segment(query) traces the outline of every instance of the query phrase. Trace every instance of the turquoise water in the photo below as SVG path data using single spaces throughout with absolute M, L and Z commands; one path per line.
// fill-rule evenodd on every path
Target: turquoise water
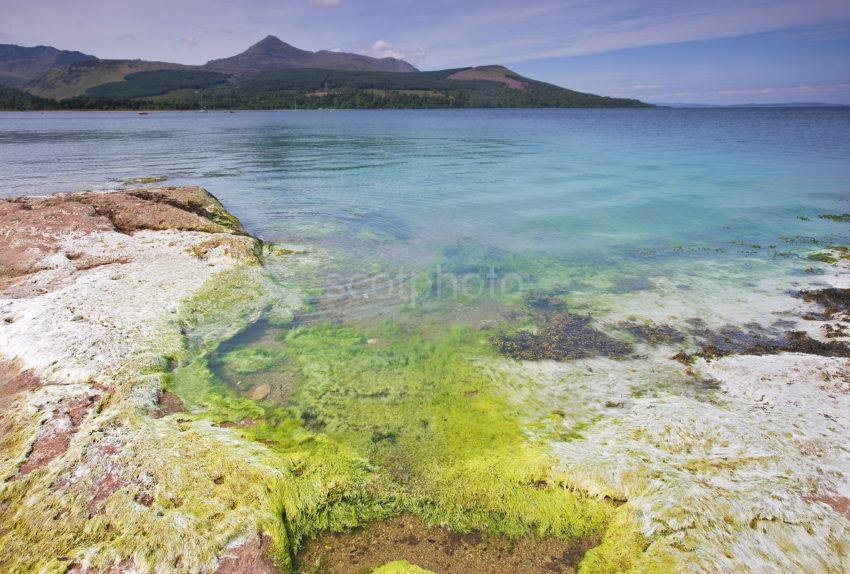
M 250 231 L 266 239 L 307 245 L 327 251 L 338 265 L 320 281 L 322 287 L 357 295 L 385 288 L 434 269 L 477 274 L 518 272 L 529 285 L 554 268 L 569 269 L 574 278 L 605 271 L 622 275 L 626 282 L 661 273 L 707 259 L 736 267 L 811 249 L 814 243 L 847 243 L 847 227 L 816 216 L 850 211 L 850 111 L 830 109 L 656 110 L 498 110 L 187 113 L 108 113 L 0 114 L 0 155 L 4 172 L 0 192 L 6 196 L 116 187 L 125 177 L 166 176 L 170 184 L 200 184 L 219 197 Z

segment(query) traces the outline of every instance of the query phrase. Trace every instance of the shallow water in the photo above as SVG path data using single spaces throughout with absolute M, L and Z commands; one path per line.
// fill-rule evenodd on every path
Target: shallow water
M 818 214 L 850 211 L 850 112 L 843 110 L 683 110 L 503 110 L 186 113 L 106 113 L 0 114 L 0 147 L 4 176 L 0 193 L 10 195 L 111 188 L 127 177 L 165 176 L 171 184 L 200 184 L 219 197 L 252 231 L 264 238 L 328 249 L 337 265 L 318 280 L 327 307 L 348 306 L 348 317 L 385 312 L 387 297 L 409 304 L 416 298 L 409 279 L 423 272 L 450 273 L 446 287 L 453 297 L 459 275 L 465 291 L 526 288 L 559 269 L 557 284 L 578 284 L 602 273 L 615 275 L 604 288 L 613 292 L 653 287 L 650 277 L 679 272 L 685 265 L 701 259 L 740 271 L 758 260 L 812 248 L 810 241 L 846 243 L 847 225 L 817 218 Z M 690 266 L 696 282 L 712 268 L 711 264 Z M 511 286 L 500 285 L 506 274 L 516 272 Z

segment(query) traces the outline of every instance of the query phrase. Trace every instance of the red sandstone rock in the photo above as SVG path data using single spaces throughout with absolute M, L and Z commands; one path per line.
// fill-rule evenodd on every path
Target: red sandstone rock
M 84 418 L 91 412 L 99 399 L 100 395 L 92 393 L 81 396 L 65 399 L 55 407 L 52 417 L 43 423 L 33 444 L 25 462 L 19 470 L 19 475 L 23 476 L 46 465 L 54 459 L 64 453 L 69 447 L 71 438 L 77 431 Z
M 185 412 L 185 406 L 180 397 L 175 394 L 168 391 L 161 391 L 159 399 L 159 407 L 161 415 L 168 415 L 181 412 Z
M 31 390 L 41 386 L 41 381 L 30 371 L 22 371 L 16 363 L 0 362 L 0 412 L 2 412 L 14 396 L 21 391 Z
M 48 268 L 54 265 L 45 257 L 51 254 L 60 252 L 57 239 L 70 231 L 83 234 L 114 229 L 109 220 L 98 215 L 92 207 L 73 201 L 66 201 L 55 198 L 23 198 L 19 199 L 0 201 L 0 277 L 15 277 Z
M 117 472 L 109 471 L 99 479 L 95 486 L 94 495 L 88 505 L 89 514 L 93 516 L 99 514 L 102 509 L 104 502 L 114 493 L 120 489 L 128 485 Z
M 239 545 L 229 549 L 221 558 L 215 574 L 281 574 L 281 570 L 270 556 L 271 548 L 271 537 L 265 533 L 251 538 Z
M 173 229 L 217 233 L 238 231 L 240 227 L 238 220 L 228 214 L 219 201 L 200 187 L 163 187 L 131 190 L 109 193 L 83 193 L 46 197 L 31 197 L 0 200 L 0 278 L 14 278 L 57 266 L 55 256 L 64 256 L 80 269 L 101 265 L 122 262 L 105 257 L 89 257 L 76 253 L 63 253 L 60 242 L 70 234 L 83 235 L 99 232 L 119 231 L 127 234 L 142 229 L 162 230 Z
M 838 495 L 828 494 L 820 495 L 813 497 L 807 497 L 807 500 L 821 502 L 829 506 L 837 512 L 843 515 L 848 519 L 850 519 L 850 498 Z
M 142 229 L 164 230 L 169 229 L 176 229 L 209 232 L 223 232 L 229 230 L 201 216 L 166 203 L 146 200 L 125 192 L 116 192 L 101 194 L 88 194 L 79 196 L 79 201 L 92 206 L 98 214 L 106 216 L 117 230 L 127 233 Z

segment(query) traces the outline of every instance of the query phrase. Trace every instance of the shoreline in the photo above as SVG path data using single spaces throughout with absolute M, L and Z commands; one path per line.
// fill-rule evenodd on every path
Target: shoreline
M 348 445 L 312 429 L 279 430 L 293 423 L 281 409 L 243 398 L 218 388 L 207 361 L 216 348 L 248 325 L 270 314 L 285 324 L 303 305 L 304 296 L 294 285 L 268 282 L 263 269 L 313 265 L 314 254 L 279 250 L 247 234 L 222 204 L 199 187 L 149 187 L 0 200 L 0 228 L 13 230 L 1 237 L 0 350 L 0 409 L 4 414 L 0 445 L 0 567 L 97 574 L 148 571 L 276 574 L 292 566 L 301 536 L 385 521 L 404 512 L 408 492 L 390 491 L 396 500 L 361 500 L 363 485 L 378 490 L 383 479 Z M 518 361 L 496 356 L 479 359 L 471 389 L 459 389 L 458 398 L 520 420 L 518 436 L 537 435 L 533 448 L 508 441 L 507 455 L 489 473 L 515 472 L 509 467 L 524 459 L 533 472 L 515 477 L 527 490 L 507 490 L 495 501 L 482 497 L 477 503 L 499 505 L 545 503 L 576 512 L 556 531 L 548 514 L 530 515 L 521 507 L 512 518 L 553 540 L 575 530 L 577 541 L 593 541 L 580 572 L 608 572 L 613 565 L 672 569 L 696 558 L 699 568 L 739 568 L 748 557 L 763 566 L 778 558 L 777 549 L 792 544 L 784 566 L 840 571 L 850 559 L 839 543 L 850 535 L 850 466 L 843 446 L 850 438 L 850 373 L 846 358 L 787 353 L 696 358 L 690 365 L 672 361 L 663 345 L 641 357 L 621 359 L 600 356 L 567 361 Z M 318 331 L 320 349 L 354 337 L 341 328 Z M 632 383 L 654 380 L 673 382 L 647 393 Z M 360 337 L 368 353 L 381 353 L 382 340 Z M 433 509 L 435 523 L 471 512 L 465 507 L 453 515 Z M 313 450 L 275 450 L 298 440 Z M 495 419 L 461 420 L 487 429 Z M 372 435 L 372 440 L 394 442 L 393 435 Z M 836 273 L 843 277 L 848 267 L 839 260 Z M 547 469 L 552 452 L 559 468 Z M 734 549 L 728 558 L 718 544 Z M 506 409 L 504 395 L 516 404 Z
M 240 223 L 213 197 L 199 188 L 143 188 L 104 193 L 86 193 L 2 201 L 2 226 L 15 231 L 3 237 L 2 261 L 4 270 L 0 348 L 3 354 L 2 393 L 5 427 L 2 448 L 2 534 L 0 561 L 6 571 L 93 572 L 125 572 L 180 558 L 184 568 L 207 572 L 278 572 L 270 551 L 270 537 L 259 527 L 264 513 L 263 497 L 255 484 L 247 489 L 258 497 L 255 503 L 235 507 L 226 527 L 200 526 L 185 531 L 168 519 L 157 519 L 153 509 L 176 496 L 203 516 L 209 487 L 218 488 L 218 450 L 224 460 L 257 450 L 225 429 L 210 428 L 187 438 L 177 418 L 165 416 L 178 404 L 163 390 L 169 362 L 186 352 L 181 326 L 197 320 L 181 311 L 181 302 L 226 276 L 252 283 L 264 249 L 259 241 L 241 231 Z M 123 524 L 128 536 L 139 536 L 138 543 L 109 544 L 109 524 Z M 262 452 L 246 458 L 246 476 L 252 471 L 265 475 Z M 233 483 L 218 495 L 222 502 L 239 496 Z M 191 544 L 196 550 L 183 556 L 180 544 Z

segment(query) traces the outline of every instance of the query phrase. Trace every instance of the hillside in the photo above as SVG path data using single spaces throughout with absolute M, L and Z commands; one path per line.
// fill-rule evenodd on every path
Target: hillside
M 56 102 L 49 101 L 8 86 L 0 85 L 0 111 L 15 110 L 19 111 L 40 110 L 48 108 L 55 108 Z
M 73 63 L 51 69 L 45 74 L 25 85 L 24 89 L 31 94 L 46 98 L 63 99 L 82 95 L 92 88 L 111 82 L 120 82 L 127 76 L 137 72 L 182 69 L 191 69 L 191 66 L 161 62 L 152 62 L 140 60 L 93 60 Z
M 45 46 L 26 47 L 9 44 L 0 44 L 0 84 L 17 88 L 21 88 L 30 81 L 55 67 L 75 62 L 96 60 L 95 57 L 75 51 L 59 50 L 53 47 Z
M 228 82 L 209 77 L 211 83 L 202 89 L 186 91 L 187 85 L 174 86 L 174 91 L 164 92 L 163 72 L 151 72 L 135 75 L 122 82 L 111 84 L 90 90 L 88 95 L 107 95 L 139 104 L 138 98 L 147 98 L 144 107 L 209 108 L 236 108 L 259 109 L 287 108 L 408 108 L 491 107 L 633 107 L 647 105 L 635 100 L 610 98 L 578 92 L 522 77 L 503 66 L 482 67 L 411 73 L 299 69 L 274 71 Z
M 579 92 L 523 77 L 500 65 L 414 73 L 346 71 L 309 69 L 282 70 L 239 79 L 216 72 L 198 69 L 152 70 L 131 73 L 122 80 L 94 86 L 82 95 L 57 101 L 37 98 L 19 91 L 0 102 L 0 109 L 136 109 L 140 110 L 175 109 L 304 109 L 461 108 L 514 107 L 526 108 L 545 107 L 567 108 L 576 107 L 650 107 L 639 100 L 611 98 Z
M 209 69 L 243 77 L 276 70 L 303 68 L 343 70 L 405 72 L 416 72 L 416 68 L 404 61 L 393 58 L 384 58 L 380 59 L 357 54 L 324 50 L 313 52 L 296 48 L 270 35 L 238 55 L 227 58 L 209 61 L 204 67 Z

